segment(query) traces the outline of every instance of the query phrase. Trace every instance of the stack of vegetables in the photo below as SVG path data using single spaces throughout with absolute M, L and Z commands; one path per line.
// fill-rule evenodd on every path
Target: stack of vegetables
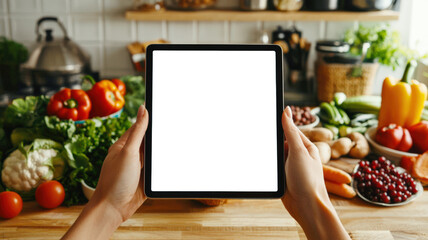
M 101 166 L 110 146 L 132 125 L 132 117 L 135 117 L 137 109 L 144 100 L 144 83 L 142 77 L 123 77 L 122 80 L 103 80 L 94 84 L 90 90 L 63 89 L 50 98 L 43 96 L 30 96 L 23 99 L 15 99 L 6 109 L 0 123 L 0 163 L 1 175 L 0 192 L 7 190 L 15 192 L 25 200 L 35 199 L 44 207 L 58 206 L 64 201 L 64 205 L 71 205 L 80 204 L 86 201 L 81 189 L 81 181 L 84 180 L 88 185 L 95 187 L 97 183 Z M 41 194 L 46 194 L 53 198 L 53 194 L 57 194 L 61 203 L 49 205 L 37 200 L 38 191 Z M 116 118 L 99 118 L 117 112 L 124 107 L 122 114 Z M 5 195 L 7 199 L 17 196 L 8 191 L 0 194 L 0 202 Z M 58 188 L 58 183 L 63 190 L 63 196 L 61 200 L 61 191 L 53 191 Z M 52 187 L 42 187 L 46 183 Z M 129 103 L 125 103 L 125 99 L 129 99 Z

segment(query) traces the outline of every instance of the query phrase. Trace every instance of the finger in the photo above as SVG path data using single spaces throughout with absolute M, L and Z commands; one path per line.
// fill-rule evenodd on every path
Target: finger
M 146 131 L 148 126 L 148 117 L 149 119 L 148 113 L 143 105 L 138 109 L 137 119 L 133 126 L 133 128 L 129 135 L 125 145 L 126 148 L 131 151 L 139 151 L 141 145 Z
M 291 110 L 289 106 L 287 106 L 283 112 L 282 117 L 282 122 L 284 133 L 285 136 L 290 149 L 296 149 L 304 147 L 302 140 L 300 136 L 300 132 L 293 122 Z
M 300 137 L 302 141 L 302 143 L 306 146 L 304 147 L 309 147 L 314 144 L 308 139 L 304 133 L 299 130 L 301 129 L 298 129 Z

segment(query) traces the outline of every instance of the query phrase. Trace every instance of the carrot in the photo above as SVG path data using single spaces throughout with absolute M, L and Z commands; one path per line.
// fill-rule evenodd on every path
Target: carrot
M 329 193 L 335 194 L 339 196 L 347 198 L 351 198 L 355 197 L 356 193 L 352 187 L 346 184 L 342 183 L 337 183 L 326 180 L 325 181 L 326 188 Z
M 350 175 L 344 171 L 337 168 L 325 165 L 323 165 L 323 169 L 324 179 L 327 180 L 338 183 L 343 183 L 347 184 L 351 182 L 352 179 Z

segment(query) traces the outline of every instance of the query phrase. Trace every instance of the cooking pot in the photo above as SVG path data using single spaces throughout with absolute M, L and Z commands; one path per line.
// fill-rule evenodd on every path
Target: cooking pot
M 366 11 L 370 11 L 383 10 L 390 9 L 396 4 L 397 0 L 346 0 L 345 2 L 345 6 L 347 10 Z
M 90 58 L 88 54 L 69 38 L 66 30 L 63 24 L 55 17 L 43 17 L 38 20 L 36 24 L 36 32 L 38 45 L 31 54 L 27 62 L 21 66 L 22 74 L 22 84 L 23 88 L 21 90 L 30 94 L 48 94 L 56 91 L 63 87 L 76 88 L 80 87 L 82 77 L 87 74 L 91 74 Z M 45 29 L 45 35 L 43 36 L 40 30 L 41 24 L 47 21 L 52 21 L 58 24 L 63 33 L 63 38 L 58 39 L 54 39 L 52 29 Z

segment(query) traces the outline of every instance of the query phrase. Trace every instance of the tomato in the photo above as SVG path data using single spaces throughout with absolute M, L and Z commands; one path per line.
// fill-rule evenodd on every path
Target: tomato
M 17 193 L 9 191 L 5 191 L 5 192 L 0 193 L 0 217 L 3 218 L 8 219 L 12 218 L 16 216 L 21 212 L 23 204 L 22 198 Z
M 403 136 L 401 140 L 396 149 L 397 150 L 406 152 L 410 150 L 413 144 L 413 141 L 411 136 L 408 130 L 409 129 L 403 128 Z
M 408 128 L 409 131 L 414 143 L 414 147 L 415 149 L 418 153 L 422 153 L 428 151 L 428 121 L 421 121 L 421 122 L 414 125 Z
M 41 184 L 40 184 L 36 190 L 35 196 L 38 203 L 38 204 L 44 208 L 50 209 L 55 208 L 59 206 L 63 203 L 65 196 L 65 191 L 61 183 L 57 182 L 59 181 L 51 180 L 53 181 L 48 181 Z
M 126 93 L 126 86 L 123 81 L 122 81 L 119 79 L 112 79 L 111 81 L 115 84 L 122 96 L 124 96 Z
M 401 142 L 404 134 L 403 128 L 400 126 L 395 125 L 397 124 L 389 124 L 389 125 L 378 129 L 376 133 L 375 140 L 380 144 L 386 147 L 394 149 L 398 149 L 397 148 Z

